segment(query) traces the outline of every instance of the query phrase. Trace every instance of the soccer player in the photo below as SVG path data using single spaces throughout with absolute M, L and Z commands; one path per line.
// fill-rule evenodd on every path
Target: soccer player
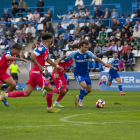
M 76 98 L 75 101 L 75 105 L 81 107 L 83 106 L 83 97 L 84 97 L 89 93 L 91 92 L 92 86 L 91 80 L 89 76 L 88 64 L 89 58 L 92 58 L 99 62 L 103 64 L 104 66 L 109 67 L 109 65 L 105 63 L 100 59 L 93 54 L 92 52 L 88 51 L 88 46 L 89 44 L 87 40 L 82 40 L 79 44 L 80 49 L 64 56 L 60 59 L 60 61 L 66 58 L 67 57 L 68 59 L 73 58 L 74 60 L 74 74 L 75 78 L 80 85 L 81 87 L 80 91 L 80 95 L 76 95 L 75 98 Z
M 119 62 L 118 55 L 117 51 L 114 51 L 113 54 L 113 58 L 109 60 L 111 61 L 108 62 L 110 66 L 110 69 L 108 75 L 108 82 L 103 80 L 102 78 L 101 81 L 99 83 L 100 86 L 102 83 L 108 86 L 110 86 L 112 84 L 112 80 L 115 79 L 118 83 L 118 87 L 120 91 L 120 95 L 124 95 L 126 94 L 122 92 L 122 87 L 120 75 L 118 73 L 118 66 Z
M 22 49 L 22 47 L 17 43 L 16 43 L 12 45 L 12 49 L 10 50 L 5 51 L 2 56 L 0 62 L 0 82 L 3 83 L 7 83 L 9 86 L 6 91 L 6 93 L 12 92 L 15 88 L 16 87 L 16 83 L 11 76 L 8 75 L 7 72 L 8 67 L 14 62 L 12 61 L 18 60 L 22 61 L 27 62 L 27 60 L 22 58 L 18 58 L 14 56 L 20 55 L 19 54 Z M 7 101 L 7 99 L 4 99 L 2 100 L 5 105 L 5 106 L 9 107 L 9 105 Z
M 53 92 L 57 93 L 60 92 L 56 89 L 53 89 L 53 88 L 50 84 L 45 77 L 42 76 L 42 72 L 44 71 L 45 62 L 46 62 L 53 66 L 59 68 L 57 69 L 63 70 L 63 68 L 54 63 L 48 56 L 49 55 L 48 48 L 50 46 L 52 37 L 50 34 L 43 34 L 41 38 L 42 40 L 42 45 L 33 52 L 30 57 L 32 62 L 34 63 L 32 68 L 29 73 L 29 79 L 27 83 L 27 85 L 25 91 L 19 91 L 7 93 L 7 92 L 0 95 L 0 101 L 8 97 L 28 97 L 37 85 L 41 87 L 42 88 L 46 89 L 48 92 L 46 97 L 47 103 L 47 112 L 50 113 L 57 113 L 61 111 L 60 109 L 52 108 L 52 100 Z
M 64 76 L 65 71 L 68 67 L 72 65 L 74 61 L 72 60 L 74 59 L 69 58 L 71 59 L 65 59 L 61 61 L 59 61 L 59 59 L 55 61 L 58 61 L 58 65 L 62 67 L 64 70 L 62 71 L 58 70 L 60 69 L 55 70 L 56 68 L 53 69 L 52 75 L 52 79 L 56 87 L 59 91 L 59 93 L 58 97 L 55 102 L 54 101 L 53 107 L 65 107 L 59 104 L 60 100 L 63 100 L 61 99 L 65 96 L 69 89 L 68 90 L 68 85 L 65 77 Z M 73 51 L 77 50 L 78 49 L 78 45 L 73 45 L 72 50 Z M 47 92 L 47 91 L 44 90 L 43 92 L 43 96 L 45 96 Z M 55 74 L 55 71 L 57 71 L 57 74 Z M 58 78 L 55 78 L 56 77 Z

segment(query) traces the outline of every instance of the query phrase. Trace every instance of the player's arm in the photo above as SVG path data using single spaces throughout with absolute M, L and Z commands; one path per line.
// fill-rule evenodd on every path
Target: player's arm
M 22 58 L 14 57 L 10 55 L 7 55 L 5 56 L 7 60 L 14 60 L 12 61 L 16 60 L 23 61 L 27 63 L 28 61 L 26 59 Z
M 11 75 L 11 69 L 9 69 L 10 77 Z
M 17 70 L 20 74 L 21 73 L 19 69 Z
M 106 62 L 103 62 L 100 58 L 96 57 L 95 60 L 101 63 L 106 67 L 110 67 L 110 65 L 105 63 Z
M 117 70 L 117 68 L 112 66 L 110 63 L 108 63 L 109 67 L 115 69 L 113 70 Z

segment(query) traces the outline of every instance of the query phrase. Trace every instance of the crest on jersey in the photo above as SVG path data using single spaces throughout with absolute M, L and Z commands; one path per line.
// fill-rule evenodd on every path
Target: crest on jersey
M 85 58 L 88 56 L 84 55 L 84 59 Z
M 76 57 L 79 58 L 79 56 Z
M 37 49 L 40 51 L 42 51 L 42 48 L 40 47 Z

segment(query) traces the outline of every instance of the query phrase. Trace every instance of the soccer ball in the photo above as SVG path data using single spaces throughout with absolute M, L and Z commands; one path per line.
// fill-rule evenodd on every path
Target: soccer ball
M 96 103 L 96 107 L 99 108 L 104 108 L 105 106 L 105 101 L 101 99 L 99 99 Z

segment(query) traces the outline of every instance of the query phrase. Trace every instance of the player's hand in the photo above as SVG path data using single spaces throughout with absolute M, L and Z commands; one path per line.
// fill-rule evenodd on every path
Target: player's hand
M 113 67 L 114 70 L 117 70 L 117 68 Z
M 104 66 L 109 68 L 110 66 L 110 64 L 104 64 L 106 65 Z
M 22 58 L 19 60 L 26 62 L 27 64 L 28 61 L 26 59 Z
M 44 71 L 44 67 L 42 66 L 38 68 L 41 70 L 39 71 L 43 72 Z
M 61 71 L 65 70 L 63 68 L 59 66 L 58 69 L 60 69 Z
M 60 76 L 58 74 L 54 74 L 54 79 L 56 79 Z

